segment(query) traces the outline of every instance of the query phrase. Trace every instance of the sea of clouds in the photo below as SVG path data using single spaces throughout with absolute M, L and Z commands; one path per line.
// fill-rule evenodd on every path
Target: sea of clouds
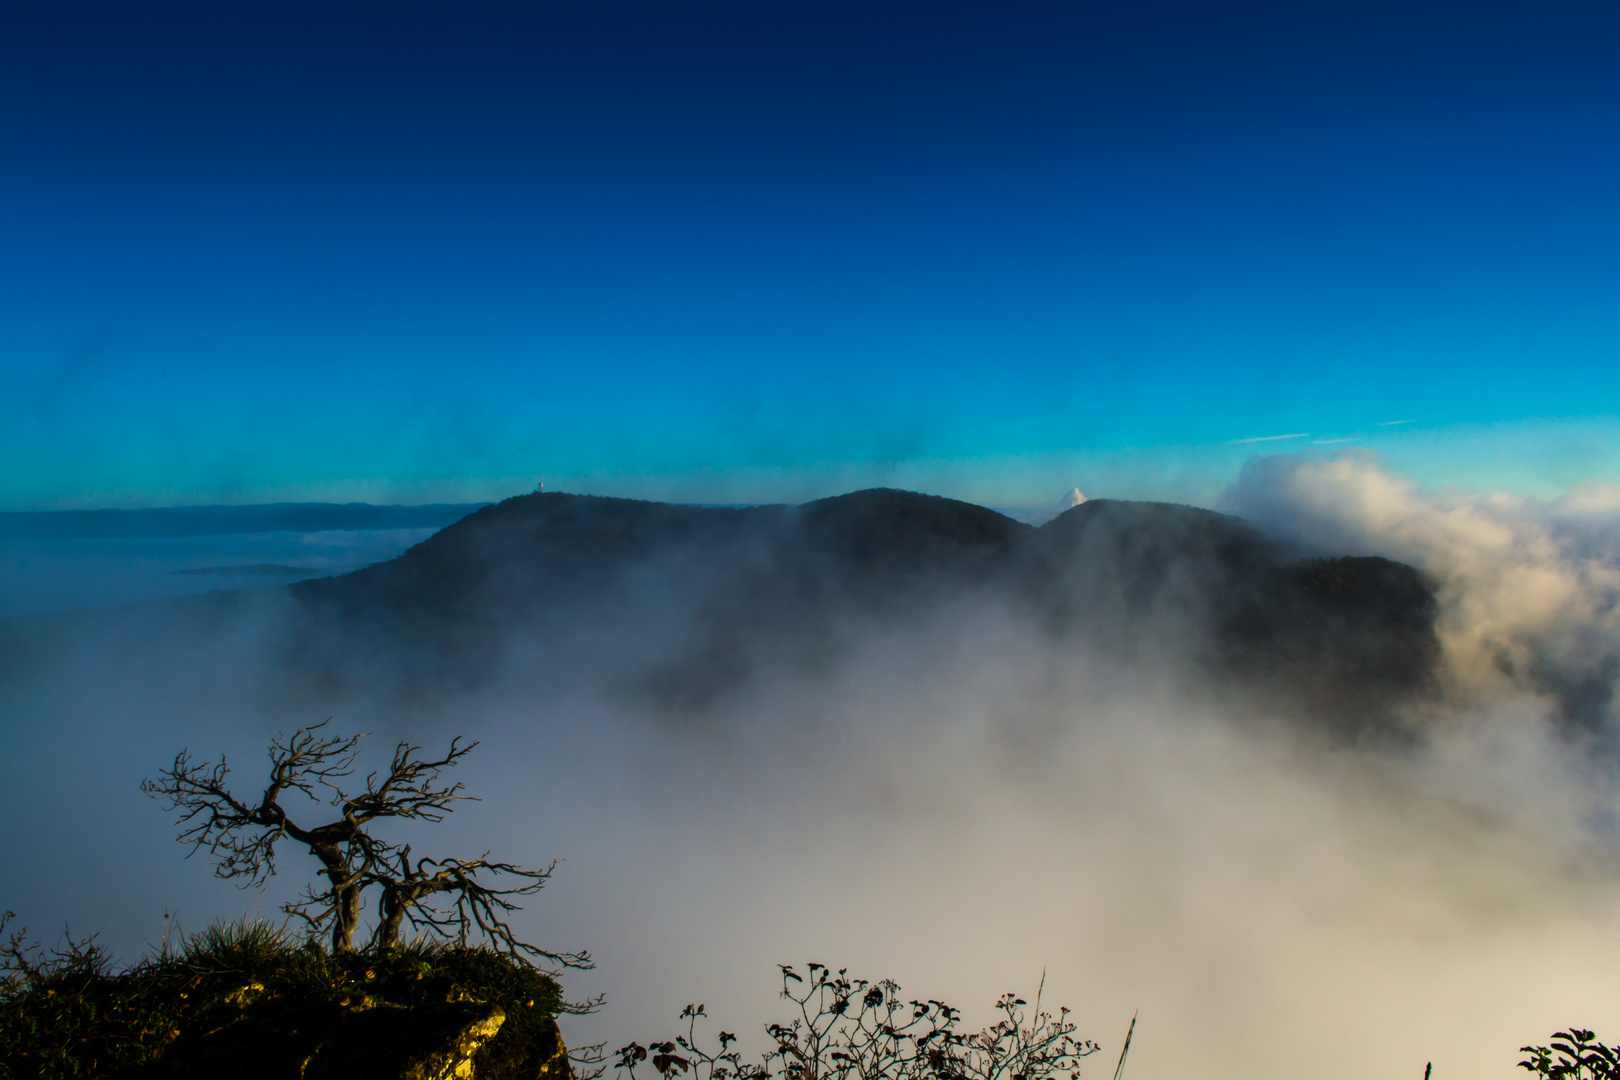
M 136 787 L 186 745 L 201 756 L 229 755 L 235 783 L 253 788 L 268 737 L 333 715 L 337 729 L 370 731 L 375 765 L 398 738 L 437 747 L 459 732 L 484 742 L 459 772 L 479 801 L 412 840 L 421 852 L 494 853 L 532 866 L 565 859 L 518 925 L 540 944 L 592 950 L 598 968 L 564 977 L 572 997 L 605 992 L 606 1008 L 566 1024 L 569 1041 L 618 1043 L 672 1034 L 681 1005 L 702 1000 L 719 1026 L 747 1034 L 778 1015 L 776 963 L 824 962 L 959 1005 L 981 1023 L 998 993 L 1046 984 L 1046 1001 L 1073 1006 L 1082 1031 L 1108 1048 L 1087 1073 L 1109 1072 L 1131 1014 L 1141 1012 L 1128 1075 L 1359 1078 L 1371 1075 L 1511 1076 L 1519 1047 L 1572 1023 L 1620 1031 L 1620 879 L 1613 688 L 1620 669 L 1620 493 L 1592 488 L 1542 502 L 1485 492 L 1427 491 L 1364 455 L 1257 458 L 1229 486 L 1219 508 L 1246 518 L 1304 554 L 1378 554 L 1416 564 L 1438 587 L 1445 700 L 1415 706 L 1416 741 L 1359 745 L 1323 737 L 1307 719 L 1249 706 L 1188 683 L 1174 641 L 1127 666 L 1056 637 L 992 602 L 969 598 L 924 621 L 853 627 L 859 645 L 829 667 L 772 669 L 704 713 L 668 715 L 623 693 L 624 658 L 681 623 L 684 600 L 667 594 L 598 624 L 574 646 L 534 635 L 503 642 L 497 676 L 473 686 L 430 688 L 302 678 L 279 662 L 291 619 L 284 593 L 261 592 L 234 609 L 160 606 L 68 621 L 9 622 L 0 641 L 0 709 L 5 905 L 37 932 L 96 930 L 131 957 L 161 934 L 166 910 L 188 927 L 252 910 L 269 917 L 308 880 L 308 860 L 289 848 L 268 891 L 239 893 L 173 842 L 174 826 Z

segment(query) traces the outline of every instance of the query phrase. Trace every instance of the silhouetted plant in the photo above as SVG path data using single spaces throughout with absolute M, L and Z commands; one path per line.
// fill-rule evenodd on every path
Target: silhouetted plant
M 1606 1046 L 1595 1040 L 1594 1031 L 1571 1027 L 1568 1031 L 1555 1032 L 1550 1046 L 1524 1046 L 1519 1049 L 1530 1056 L 1518 1065 L 1548 1080 L 1617 1080 L 1620 1076 L 1620 1045 Z
M 381 893 L 373 944 L 385 948 L 402 945 L 404 926 L 465 945 L 476 935 L 501 952 L 546 960 L 560 968 L 591 968 L 589 953 L 550 951 L 516 938 L 505 917 L 519 906 L 511 898 L 539 892 L 557 864 L 533 871 L 483 855 L 470 859 L 411 858 L 411 847 L 375 838 L 367 827 L 386 819 L 438 822 L 467 796 L 461 783 L 443 784 L 439 774 L 460 762 L 477 744 L 453 739 L 444 757 L 420 758 L 421 747 L 399 742 L 386 774 L 368 773 L 363 790 L 348 795 L 339 782 L 353 773 L 361 735 L 333 736 L 322 733 L 327 721 L 271 741 L 269 777 L 260 795 L 243 801 L 227 789 L 228 763 L 198 762 L 184 749 L 157 778 L 143 781 L 142 790 L 179 814 L 180 840 L 210 854 L 218 877 L 237 880 L 242 887 L 262 884 L 276 872 L 276 845 L 285 838 L 302 845 L 319 860 L 325 887 L 308 886 L 300 900 L 282 906 L 287 915 L 303 919 L 313 936 L 324 932 L 334 953 L 353 951 L 367 889 Z M 280 800 L 294 790 L 316 801 L 326 791 L 339 813 L 335 820 L 309 827 L 297 825 Z M 503 888 L 486 879 L 504 878 L 521 881 Z
M 690 1080 L 766 1080 L 779 1074 L 784 1080 L 1040 1080 L 1077 1077 L 1081 1060 L 1100 1049 L 1093 1041 L 1077 1038 L 1066 1008 L 1054 1016 L 1042 1010 L 1039 994 L 1034 1006 L 1013 994 L 1002 995 L 995 1006 L 1002 1019 L 977 1034 L 959 1032 L 960 1011 L 938 1000 L 902 1000 L 897 983 L 849 978 L 846 968 L 835 972 L 820 963 L 810 963 L 805 978 L 789 965 L 781 965 L 782 996 L 795 1014 L 783 1023 L 769 1023 L 764 1030 L 774 1044 L 756 1064 L 744 1061 L 734 1033 L 719 1031 L 717 1050 L 700 1043 L 696 1025 L 706 1014 L 703 1004 L 688 1005 L 681 1014 L 688 1031 L 672 1040 L 624 1046 L 617 1054 L 616 1067 L 633 1080 L 637 1066 L 647 1062 L 665 1080 L 691 1072 Z
M 11 928 L 14 913 L 7 911 L 0 920 L 0 1027 L 0 1077 L 31 1075 L 75 1077 L 133 1062 L 101 1053 L 88 1055 L 89 1061 L 82 1061 L 80 1050 L 66 1034 L 97 1027 L 127 1026 L 128 1018 L 115 1014 L 102 990 L 107 983 L 111 965 L 108 953 L 91 937 L 77 941 L 65 932 L 62 946 L 47 951 L 41 943 L 27 939 L 26 930 Z

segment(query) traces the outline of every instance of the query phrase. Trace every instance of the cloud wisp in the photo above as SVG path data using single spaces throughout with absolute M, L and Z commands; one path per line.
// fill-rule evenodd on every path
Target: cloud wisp
M 1310 437 L 1308 432 L 1242 438 L 1231 440 L 1229 445 L 1239 445 L 1290 440 Z

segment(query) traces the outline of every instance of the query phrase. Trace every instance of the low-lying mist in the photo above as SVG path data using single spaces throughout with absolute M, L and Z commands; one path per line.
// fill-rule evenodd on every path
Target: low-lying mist
M 739 630 L 716 601 L 718 582 L 759 552 L 736 547 L 718 564 L 689 545 L 650 555 L 550 619 L 457 621 L 456 663 L 434 665 L 445 628 L 396 613 L 334 623 L 286 590 L 7 625 L 0 637 L 0 722 L 4 731 L 4 897 L 34 932 L 95 930 L 130 958 L 162 934 L 165 910 L 191 928 L 252 910 L 272 918 L 314 870 L 290 849 L 268 891 L 239 893 L 174 842 L 174 824 L 136 788 L 182 748 L 231 759 L 233 784 L 254 795 L 269 736 L 330 717 L 339 730 L 370 730 L 374 764 L 401 738 L 434 748 L 459 732 L 484 741 L 458 775 L 482 801 L 408 835 L 420 853 L 495 854 L 530 866 L 565 860 L 517 921 L 531 941 L 593 951 L 599 967 L 564 977 L 571 998 L 606 992 L 606 1008 L 564 1025 L 571 1044 L 673 1035 L 681 1005 L 702 1000 L 718 1026 L 748 1034 L 775 1017 L 775 964 L 818 960 L 964 1007 L 975 1024 L 1006 989 L 1068 1004 L 1111 1064 L 1132 1013 L 1141 1010 L 1128 1074 L 1346 1078 L 1373 1075 L 1510 1076 L 1521 1045 L 1572 1023 L 1608 1031 L 1620 1009 L 1620 860 L 1616 860 L 1613 683 L 1620 670 L 1620 505 L 1589 491 L 1546 505 L 1476 493 L 1426 494 L 1367 458 L 1261 459 L 1233 483 L 1224 503 L 1298 555 L 1379 555 L 1416 565 L 1436 590 L 1434 681 L 1397 699 L 1398 723 L 1348 724 L 1333 703 L 1216 676 L 1204 583 L 1171 565 L 1156 594 L 1124 607 L 1110 590 L 1120 537 L 1087 547 L 1083 588 L 1059 620 L 988 584 L 925 590 L 877 605 L 840 592 L 819 596 L 813 619 L 797 609 L 763 611 Z M 676 676 L 730 656 L 749 658 L 695 683 Z

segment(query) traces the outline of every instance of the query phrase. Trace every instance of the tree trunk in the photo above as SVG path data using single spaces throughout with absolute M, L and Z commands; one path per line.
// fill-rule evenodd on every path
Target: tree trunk
M 353 939 L 359 924 L 361 894 L 357 884 L 349 883 L 334 888 L 334 919 L 332 935 L 332 950 L 338 953 L 346 953 L 355 951 Z
M 375 936 L 375 944 L 384 948 L 399 945 L 403 921 L 407 905 L 403 900 L 397 887 L 386 886 L 380 904 L 380 919 Z
M 346 953 L 355 951 L 354 938 L 360 920 L 361 904 L 361 876 L 353 871 L 349 861 L 337 844 L 318 843 L 309 845 L 324 866 L 324 872 L 331 884 L 333 915 L 331 946 L 334 953 Z

